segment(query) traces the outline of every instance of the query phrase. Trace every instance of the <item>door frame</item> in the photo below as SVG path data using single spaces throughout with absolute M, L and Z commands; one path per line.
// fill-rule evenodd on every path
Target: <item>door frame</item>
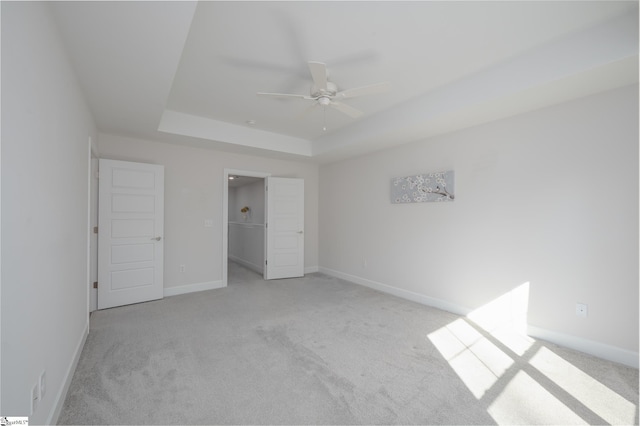
M 230 169 L 225 168 L 223 176 L 222 218 L 222 255 L 221 259 L 222 269 L 222 286 L 227 288 L 228 282 L 228 202 L 229 188 L 228 181 L 230 175 L 235 175 L 261 178 L 265 179 L 265 186 L 266 184 L 266 178 L 272 176 L 272 173 L 246 170 Z M 265 206 L 266 204 L 266 196 L 265 198 Z M 266 212 L 266 205 L 265 207 L 265 214 Z
M 88 245 L 87 252 L 88 260 L 87 283 L 89 287 L 88 296 L 88 306 L 89 314 L 97 309 L 97 289 L 93 287 L 93 282 L 98 282 L 98 277 L 97 273 L 98 265 L 98 253 L 97 234 L 93 232 L 93 227 L 98 225 L 98 173 L 99 155 L 97 148 L 93 142 L 91 137 L 89 137 L 89 149 L 88 168 L 89 172 L 88 181 L 88 225 Z

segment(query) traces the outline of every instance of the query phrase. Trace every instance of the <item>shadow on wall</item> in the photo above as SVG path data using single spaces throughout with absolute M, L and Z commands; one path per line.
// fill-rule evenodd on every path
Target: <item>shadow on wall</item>
M 525 283 L 471 313 L 465 318 L 460 318 L 426 336 L 435 346 L 476 399 L 484 403 L 487 411 L 498 424 L 528 423 L 535 424 L 638 424 L 637 404 L 629 401 L 540 343 L 526 336 L 526 324 L 529 293 L 529 283 Z M 531 406 L 539 408 L 532 411 Z

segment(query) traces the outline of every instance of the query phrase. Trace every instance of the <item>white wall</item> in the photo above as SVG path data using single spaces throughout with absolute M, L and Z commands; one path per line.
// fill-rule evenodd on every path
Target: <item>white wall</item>
M 99 150 L 102 158 L 161 164 L 165 165 L 165 267 L 164 276 L 165 294 L 176 294 L 183 291 L 215 287 L 222 279 L 222 203 L 225 168 L 270 173 L 274 176 L 303 178 L 305 182 L 305 268 L 318 268 L 318 165 L 309 163 L 271 159 L 164 143 L 105 134 L 99 134 Z M 214 220 L 210 229 L 204 227 L 204 219 Z M 186 269 L 184 273 L 179 272 L 179 264 L 184 264 Z
M 264 224 L 265 211 L 265 187 L 264 178 L 256 182 L 238 187 L 229 187 L 229 213 L 228 220 L 231 222 L 247 222 L 260 224 Z M 250 207 L 250 211 L 245 220 L 240 210 L 245 206 Z
M 265 228 L 263 224 L 229 222 L 228 237 L 228 257 L 232 260 L 241 264 L 261 274 L 264 274 L 264 262 L 265 264 L 264 248 Z
M 30 391 L 42 371 L 46 370 L 47 391 L 37 410 L 30 418 L 32 425 L 55 422 L 88 329 L 88 273 L 87 268 L 89 157 L 88 136 L 95 136 L 94 124 L 64 50 L 46 4 L 31 2 L 1 2 L 2 26 L 2 214 L 2 296 L 1 319 L 2 346 L 1 415 L 29 416 Z
M 437 304 L 466 314 L 525 282 L 530 282 L 528 322 L 540 334 L 605 357 L 611 351 L 616 360 L 638 364 L 638 86 L 631 86 L 428 140 L 325 166 L 320 168 L 320 266 L 324 271 L 407 295 L 424 296 Z M 390 204 L 390 178 L 444 170 L 455 170 L 456 199 L 453 203 Z M 588 303 L 588 318 L 580 318 L 575 315 L 575 302 Z
M 232 187 L 228 187 L 228 221 L 230 222 L 234 222 L 238 219 L 235 214 L 236 208 L 237 203 L 236 198 L 237 195 L 236 188 Z

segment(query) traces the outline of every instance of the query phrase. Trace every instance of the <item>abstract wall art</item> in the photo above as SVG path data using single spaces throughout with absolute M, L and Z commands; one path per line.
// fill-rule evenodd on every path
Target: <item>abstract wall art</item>
M 449 202 L 454 200 L 454 171 L 445 171 L 404 177 L 400 177 L 391 179 L 391 203 L 396 204 L 431 202 Z

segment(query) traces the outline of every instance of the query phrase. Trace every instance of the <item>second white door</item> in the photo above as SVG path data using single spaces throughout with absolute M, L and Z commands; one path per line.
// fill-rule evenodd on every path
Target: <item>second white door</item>
M 298 277 L 304 276 L 304 179 L 268 177 L 266 181 L 267 193 L 266 237 L 265 241 L 266 251 L 266 263 L 264 273 L 265 280 L 274 279 Z

